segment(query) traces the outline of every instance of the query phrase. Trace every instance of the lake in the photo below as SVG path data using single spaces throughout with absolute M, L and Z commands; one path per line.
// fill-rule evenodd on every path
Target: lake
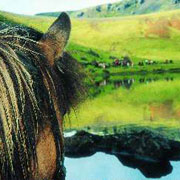
M 140 75 L 134 76 L 112 76 L 108 79 L 104 79 L 103 81 L 98 81 L 88 89 L 91 96 L 82 104 L 78 108 L 77 114 L 72 112 L 70 117 L 71 121 L 71 124 L 66 123 L 65 126 L 69 129 L 95 128 L 104 127 L 128 125 L 132 124 L 137 125 L 143 126 L 158 127 L 171 127 L 173 128 L 180 127 L 180 95 L 179 91 L 180 87 L 180 74 L 170 73 L 172 74 L 149 74 L 144 76 Z
M 115 156 L 109 155 L 102 153 L 97 153 L 94 155 L 89 157 L 83 158 L 71 159 L 73 158 L 65 158 L 65 164 L 67 172 L 66 180 L 146 180 L 146 179 L 150 180 L 154 180 L 156 178 L 147 178 L 142 175 L 139 170 L 127 167 L 122 165 Z M 179 180 L 180 178 L 179 176 L 180 172 L 180 162 L 171 162 L 172 167 L 173 165 L 173 169 L 172 173 L 164 177 L 158 178 L 156 179 L 161 180 Z
M 179 92 L 180 86 L 180 74 L 160 74 L 150 75 L 152 74 L 145 76 L 136 76 L 126 77 L 114 76 L 109 79 L 102 80 L 95 83 L 95 87 L 92 87 L 92 96 L 94 97 L 81 106 L 77 116 L 72 116 L 69 131 L 77 129 L 79 130 L 84 129 L 88 131 L 96 131 L 97 134 L 112 134 L 121 132 L 122 127 L 125 127 L 126 131 L 132 126 L 136 128 L 136 126 L 150 128 L 159 133 L 165 135 L 174 140 L 180 140 L 180 120 L 180 96 Z M 67 169 L 67 175 L 66 180 L 147 180 L 145 179 L 152 180 L 158 179 L 163 180 L 180 180 L 180 162 L 171 162 L 173 169 L 172 173 L 160 178 L 147 178 L 137 169 L 130 168 L 125 166 L 114 156 L 98 152 L 94 155 L 89 157 L 76 159 L 68 158 L 65 159 L 65 165 Z M 75 134 L 75 130 L 72 134 L 71 135 Z

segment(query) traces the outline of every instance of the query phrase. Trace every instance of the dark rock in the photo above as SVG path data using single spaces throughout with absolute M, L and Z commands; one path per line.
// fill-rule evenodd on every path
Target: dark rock
M 145 130 L 134 131 L 126 132 L 120 134 L 108 135 L 100 136 L 91 134 L 84 131 L 79 132 L 75 135 L 71 137 L 65 138 L 65 155 L 68 157 L 83 157 L 92 155 L 97 152 L 103 152 L 109 154 L 114 155 L 125 165 L 134 168 L 138 168 L 146 177 L 157 178 L 168 174 L 172 172 L 172 167 L 169 161 L 174 160 L 180 160 L 180 142 L 174 141 L 167 138 L 151 131 L 145 129 Z
M 103 77 L 104 79 L 108 79 L 110 76 L 110 72 L 107 70 L 103 70 Z
M 145 3 L 145 0 L 138 0 L 138 3 L 141 4 Z
M 80 132 L 79 132 L 75 135 L 74 136 L 65 138 L 65 155 L 68 157 L 72 157 L 74 158 L 90 156 L 96 153 L 96 146 L 93 145 L 98 141 L 99 137 L 85 132 L 86 131 L 82 131 Z
M 173 4 L 177 4 L 180 3 L 180 0 L 172 0 Z
M 97 6 L 96 9 L 97 12 L 101 12 L 101 6 Z
M 89 54 L 95 57 L 99 58 L 100 57 L 99 54 L 91 49 L 88 51 L 88 55 Z
M 119 7 L 118 6 L 117 11 L 121 11 L 121 7 Z
M 124 5 L 124 9 L 126 9 L 130 7 L 132 5 L 129 3 L 125 3 Z
M 112 4 L 108 4 L 107 6 L 107 10 L 110 11 L 111 10 Z
M 117 59 L 117 57 L 113 56 L 109 56 L 110 59 Z
M 87 60 L 87 58 L 83 56 L 82 58 L 81 56 L 81 60 Z
M 94 59 L 91 63 L 92 66 L 98 67 L 98 62 L 95 60 Z
M 86 14 L 84 12 L 80 12 L 77 16 L 79 18 L 84 16 Z

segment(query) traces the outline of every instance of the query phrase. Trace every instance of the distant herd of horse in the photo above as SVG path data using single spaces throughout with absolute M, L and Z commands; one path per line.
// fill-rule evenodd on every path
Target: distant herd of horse
M 164 62 L 160 62 L 152 60 L 146 60 L 138 62 L 138 66 L 150 65 L 161 64 L 159 63 L 164 64 L 173 64 L 174 63 L 173 60 L 165 60 Z
M 106 69 L 112 67 L 133 67 L 135 64 L 129 57 L 125 57 L 121 59 L 115 58 L 114 59 L 112 62 L 112 63 L 103 62 L 99 62 L 95 60 L 94 60 L 91 62 L 81 63 L 84 65 L 90 65 L 101 68 Z M 173 64 L 174 62 L 173 60 L 169 60 L 161 61 L 149 60 L 145 59 L 147 60 L 140 61 L 136 64 L 139 66 L 153 65 L 162 64 Z

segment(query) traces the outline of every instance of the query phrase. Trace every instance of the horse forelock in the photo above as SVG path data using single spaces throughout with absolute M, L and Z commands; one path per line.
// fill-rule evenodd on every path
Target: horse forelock
M 1 82 L 0 91 L 0 116 L 1 144 L 1 159 L 0 163 L 1 167 L 1 179 L 28 179 L 30 168 L 31 170 L 31 159 L 33 158 L 35 163 L 36 155 L 35 149 L 36 143 L 36 137 L 38 134 L 38 127 L 40 119 L 42 119 L 38 100 L 37 95 L 33 87 L 33 76 L 31 75 L 30 68 L 27 68 L 28 62 L 23 62 L 19 55 L 21 51 L 21 56 L 28 59 L 27 54 L 35 54 L 36 52 L 30 49 L 30 53 L 27 44 L 35 44 L 35 41 L 28 36 L 30 35 L 24 36 L 20 35 L 26 31 L 21 28 L 7 26 L 3 25 L 3 29 L 1 26 L 0 35 L 0 84 Z M 17 166 L 18 162 L 21 166 Z
M 0 84 L 1 82 L 0 91 L 0 132 L 1 130 L 0 139 L 1 147 L 0 165 L 1 179 L 14 179 L 12 180 L 21 179 L 29 179 L 30 173 L 37 165 L 36 148 L 36 142 L 39 130 L 39 129 L 43 129 L 43 125 L 46 123 L 47 117 L 53 115 L 53 108 L 50 102 L 52 101 L 49 90 L 43 85 L 43 80 L 50 70 L 44 61 L 43 63 L 44 58 L 38 48 L 37 37 L 33 36 L 27 29 L 20 27 L 11 27 L 3 25 L 0 31 Z M 44 107 L 43 102 L 45 99 L 49 104 L 49 114 L 45 114 L 43 109 Z M 41 73 L 46 71 L 46 73 Z

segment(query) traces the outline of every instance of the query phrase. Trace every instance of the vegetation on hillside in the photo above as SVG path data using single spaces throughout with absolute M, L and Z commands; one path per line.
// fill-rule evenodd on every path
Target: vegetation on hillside
M 118 18 L 96 19 L 72 19 L 72 32 L 70 42 L 67 49 L 85 68 L 90 76 L 90 82 L 88 85 L 91 97 L 81 106 L 78 115 L 78 119 L 73 113 L 71 116 L 72 128 L 81 128 L 91 126 L 109 126 L 134 124 L 140 126 L 162 127 L 161 126 L 179 128 L 179 113 L 180 103 L 179 91 L 180 87 L 179 74 L 173 74 L 180 69 L 180 10 L 165 12 L 149 15 L 131 16 Z M 35 28 L 40 31 L 45 32 L 49 26 L 55 19 L 51 17 L 25 16 L 16 15 L 4 12 L 0 12 L 0 22 L 16 23 Z M 115 59 L 121 59 L 127 56 L 133 61 L 134 66 L 130 67 L 112 66 Z M 139 66 L 139 62 L 145 62 L 145 60 L 150 60 L 156 62 L 155 64 Z M 106 63 L 111 65 L 107 68 L 99 67 L 95 65 L 95 61 L 99 63 Z M 173 63 L 167 63 L 166 62 L 172 60 Z M 167 118 L 163 117 L 165 113 Z M 132 88 L 130 85 L 133 83 Z
M 157 12 L 171 10 L 180 8 L 180 1 L 178 0 L 125 0 L 115 3 L 111 3 L 90 8 L 88 8 L 76 11 L 70 11 L 68 12 L 71 17 L 81 18 L 85 18 L 112 17 L 132 15 L 139 14 L 144 14 Z M 49 12 L 45 13 L 40 13 L 36 15 L 47 16 L 51 16 L 56 17 L 58 16 L 60 12 Z
M 124 56 L 128 56 L 132 58 L 134 62 L 138 62 L 140 58 L 141 59 L 150 59 L 154 60 L 163 61 L 166 59 L 172 59 L 175 61 L 180 61 L 180 17 L 179 19 L 180 12 L 179 10 L 173 11 L 160 13 L 149 15 L 132 16 L 120 18 L 96 19 L 86 19 L 82 20 L 72 19 L 72 32 L 70 42 L 70 46 L 72 43 L 75 51 L 78 44 L 77 50 L 81 46 L 83 52 L 83 47 L 85 48 L 92 49 L 98 52 L 104 54 L 108 54 L 114 56 L 120 57 Z M 54 18 L 39 17 L 29 16 L 15 16 L 4 12 L 0 14 L 10 21 L 23 24 L 37 29 L 41 31 L 45 32 L 54 19 Z M 106 57 L 106 61 L 112 61 Z

